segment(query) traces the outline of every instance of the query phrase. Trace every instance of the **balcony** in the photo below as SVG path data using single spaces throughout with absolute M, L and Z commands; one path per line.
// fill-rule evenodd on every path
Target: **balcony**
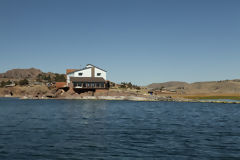
M 106 88 L 106 84 L 103 82 L 73 82 L 73 88 L 76 89 L 102 89 Z

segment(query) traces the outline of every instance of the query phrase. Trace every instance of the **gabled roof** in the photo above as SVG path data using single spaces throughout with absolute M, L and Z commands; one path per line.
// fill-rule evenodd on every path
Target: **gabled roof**
M 66 69 L 66 74 L 72 73 L 76 71 L 78 69 Z
M 71 72 L 67 73 L 68 74 L 75 73 L 73 72 L 81 71 L 86 69 L 90 69 L 88 68 L 84 67 L 86 68 L 78 69 L 77 69 Z
M 96 66 L 91 64 L 87 64 L 86 66 L 90 65 L 103 71 L 107 72 L 107 71 L 100 68 Z
M 75 82 L 105 82 L 105 80 L 101 77 L 70 77 L 70 81 Z
M 90 68 L 85 67 L 81 69 L 71 69 L 72 71 L 71 72 L 67 72 L 66 74 L 70 74 L 75 72 L 80 71 L 91 68 L 89 67 Z M 86 66 L 90 65 L 101 70 L 105 72 L 108 72 L 98 67 L 91 64 L 87 64 Z

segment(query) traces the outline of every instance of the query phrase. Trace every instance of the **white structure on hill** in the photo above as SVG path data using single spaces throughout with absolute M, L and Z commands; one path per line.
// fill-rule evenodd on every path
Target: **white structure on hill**
M 89 64 L 85 66 L 85 68 L 77 70 L 73 69 L 68 69 L 67 72 L 67 84 L 69 84 L 71 80 L 71 77 L 75 77 L 84 78 L 90 77 L 95 79 L 95 78 L 99 79 L 100 78 L 105 80 L 105 82 L 107 78 L 106 77 L 106 71 L 93 65 Z
M 76 90 L 77 88 L 79 91 L 79 92 L 84 90 L 85 91 L 99 91 L 102 89 L 109 89 L 110 83 L 110 82 L 106 80 L 106 71 L 100 68 L 90 64 L 87 64 L 85 68 L 81 69 L 67 69 L 66 71 L 66 75 L 67 79 L 66 86 L 68 87 Z

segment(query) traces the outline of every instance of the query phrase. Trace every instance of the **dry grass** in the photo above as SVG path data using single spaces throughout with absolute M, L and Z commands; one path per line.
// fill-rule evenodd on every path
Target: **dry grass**
M 44 86 L 37 85 L 32 87 L 22 86 L 23 87 L 19 86 L 12 87 L 6 88 L 0 88 L 0 96 L 4 96 L 10 94 L 10 92 L 12 92 L 14 96 L 20 97 L 26 95 L 30 95 L 45 94 L 49 92 L 50 90 L 45 86 Z
M 198 100 L 205 99 L 227 99 L 236 100 L 240 100 L 240 95 L 238 94 L 219 94 L 215 95 L 209 94 L 200 94 L 198 95 L 185 95 L 184 98 L 191 99 L 200 99 Z

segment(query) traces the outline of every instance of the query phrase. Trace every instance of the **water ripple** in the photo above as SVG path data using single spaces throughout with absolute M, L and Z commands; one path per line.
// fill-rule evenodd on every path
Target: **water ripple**
M 198 103 L 156 102 L 105 101 L 57 100 L 47 100 L 37 101 L 33 100 L 23 101 L 15 99 L 5 99 L 0 102 L 0 159 L 8 160 L 17 159 L 87 159 L 184 159 L 238 159 L 240 156 L 240 116 L 239 117 L 240 109 L 239 105 L 229 104 Z

